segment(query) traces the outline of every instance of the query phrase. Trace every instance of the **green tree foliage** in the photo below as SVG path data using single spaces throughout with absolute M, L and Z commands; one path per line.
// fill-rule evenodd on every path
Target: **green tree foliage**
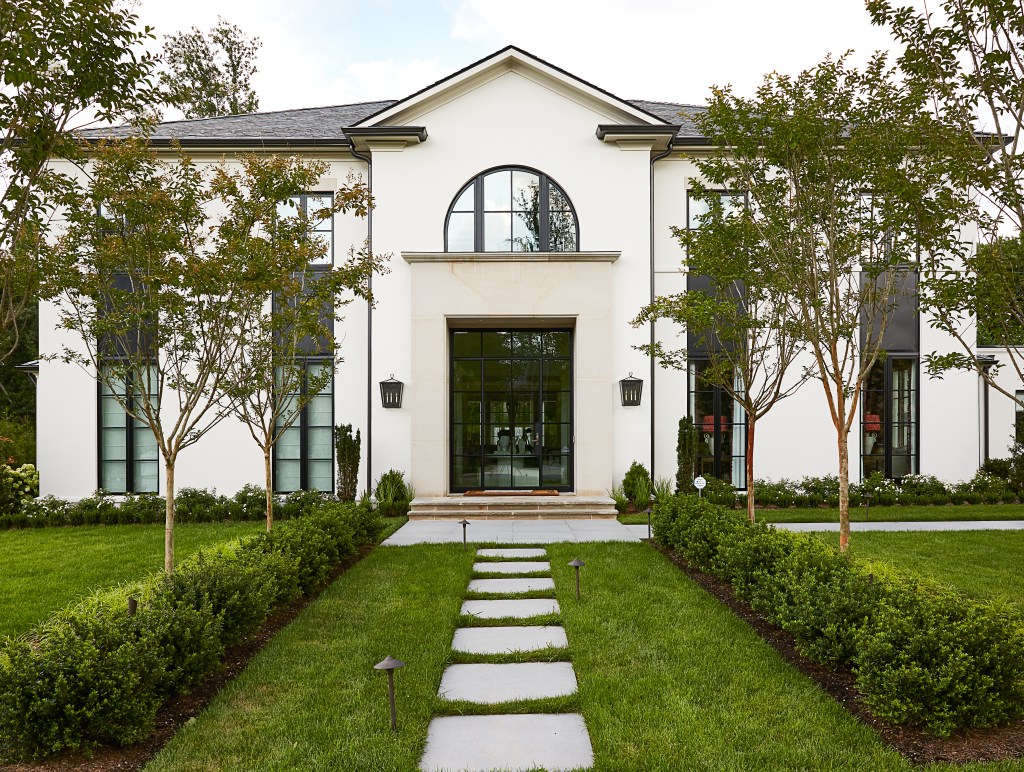
M 660 297 L 642 311 L 633 324 L 665 318 L 689 329 L 707 352 L 707 364 L 701 375 L 705 382 L 722 389 L 745 410 L 746 418 L 746 464 L 748 517 L 754 521 L 754 454 L 757 423 L 783 398 L 794 394 L 809 376 L 809 370 L 793 375 L 790 367 L 806 346 L 797 326 L 791 323 L 789 289 L 774 275 L 775 265 L 761 253 L 768 245 L 760 239 L 760 215 L 743 203 L 743 194 L 726 197 L 713 188 L 746 183 L 735 175 L 739 167 L 730 164 L 725 153 L 694 160 L 699 171 L 712 187 L 695 181 L 690 190 L 691 199 L 706 203 L 708 211 L 696 228 L 673 228 L 673 233 L 686 250 L 686 268 L 690 277 L 708 277 L 708 287 Z M 643 348 L 652 352 L 663 366 L 686 369 L 687 351 L 669 351 L 658 343 Z M 705 132 L 721 132 L 725 127 L 714 124 L 730 97 L 719 91 L 711 112 L 696 119 Z
M 313 224 L 340 212 L 365 217 L 372 203 L 365 183 L 352 177 L 334 193 L 332 207 L 310 212 L 283 203 L 313 187 L 328 169 L 328 163 L 273 156 L 245 155 L 238 171 L 222 167 L 214 173 L 213 190 L 230 210 L 221 227 L 238 265 L 259 279 L 245 289 L 248 297 L 231 346 L 234 355 L 225 362 L 224 385 L 234 416 L 244 423 L 263 454 L 266 492 L 267 530 L 273 527 L 273 487 L 271 459 L 274 446 L 333 377 L 339 358 L 333 322 L 339 319 L 336 309 L 359 297 L 368 301 L 370 275 L 383 269 L 383 261 L 353 247 L 338 265 L 322 262 L 329 246 L 311 234 Z M 316 369 L 307 368 L 307 356 L 318 361 Z
M 203 118 L 255 112 L 259 105 L 258 97 L 251 85 L 251 79 L 256 71 L 256 54 L 261 45 L 257 37 L 247 38 L 239 27 L 219 17 L 218 22 L 210 31 L 208 36 L 194 26 L 189 32 L 181 32 L 168 36 L 163 47 L 163 61 L 165 68 L 161 74 L 161 82 L 167 90 L 166 100 L 170 104 L 182 110 L 186 118 Z
M 35 304 L 41 243 L 48 228 L 51 198 L 69 186 L 71 180 L 46 166 L 50 157 L 79 158 L 81 148 L 71 132 L 93 120 L 116 120 L 150 105 L 155 97 L 148 80 L 154 59 L 135 51 L 152 36 L 148 27 L 138 27 L 136 16 L 115 0 L 7 0 L 0 4 L 0 180 L 0 319 L 0 359 L 6 358 L 16 348 L 25 320 L 25 307 Z
M 959 248 L 959 220 L 966 207 L 943 164 L 915 150 L 923 138 L 941 132 L 924 110 L 923 92 L 897 80 L 882 56 L 876 55 L 862 72 L 848 67 L 844 58 L 827 60 L 795 77 L 771 73 L 752 99 L 737 97 L 730 88 L 715 89 L 701 126 L 712 145 L 723 149 L 699 164 L 709 186 L 747 192 L 748 204 L 730 217 L 712 210 L 710 230 L 686 237 L 694 258 L 715 257 L 709 268 L 724 264 L 717 283 L 740 279 L 754 271 L 771 313 L 728 316 L 736 305 L 693 297 L 693 307 L 705 315 L 701 329 L 712 328 L 720 317 L 744 333 L 763 324 L 785 340 L 801 341 L 813 360 L 814 378 L 822 384 L 836 434 L 840 487 L 841 549 L 849 541 L 849 434 L 856 420 L 864 378 L 882 354 L 883 335 L 921 250 L 944 254 Z M 789 350 L 776 344 L 764 352 Z M 705 238 L 712 243 L 707 251 L 700 249 Z M 746 281 L 745 292 L 754 290 L 753 280 Z M 729 251 L 737 267 L 730 273 Z
M 676 493 L 690 492 L 696 475 L 696 465 L 698 454 L 699 436 L 691 416 L 684 416 L 679 422 L 677 437 L 677 454 Z
M 921 13 L 914 7 L 895 5 L 887 0 L 869 0 L 867 7 L 875 24 L 889 26 L 905 50 L 899 61 L 904 74 L 927 91 L 938 117 L 952 134 L 928 150 L 942 157 L 958 184 L 973 193 L 980 204 L 967 221 L 977 225 L 979 247 L 975 253 L 932 256 L 921 289 L 922 307 L 930 312 L 929 324 L 957 340 L 957 352 L 932 353 L 927 359 L 932 376 L 950 370 L 974 370 L 1000 392 L 1024 406 L 1013 390 L 1000 385 L 997 368 L 987 368 L 979 358 L 978 345 L 991 345 L 1004 349 L 999 355 L 1000 367 L 1008 367 L 1024 381 L 1024 352 L 1020 349 L 1022 316 L 1021 230 L 1024 225 L 1024 136 L 1024 6 L 1002 0 L 943 0 L 930 12 Z

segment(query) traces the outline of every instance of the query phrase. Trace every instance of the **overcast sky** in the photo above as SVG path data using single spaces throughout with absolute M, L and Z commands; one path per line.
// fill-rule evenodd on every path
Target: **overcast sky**
M 263 41 L 255 84 L 262 111 L 401 98 L 511 43 L 623 98 L 702 104 L 711 85 L 733 84 L 741 94 L 750 94 L 768 71 L 795 73 L 816 63 L 827 54 L 854 49 L 858 63 L 877 49 L 895 50 L 886 30 L 872 26 L 862 0 L 687 0 L 259 0 L 139 0 L 136 10 L 142 22 L 154 27 L 158 37 L 194 26 L 207 31 L 220 15 Z

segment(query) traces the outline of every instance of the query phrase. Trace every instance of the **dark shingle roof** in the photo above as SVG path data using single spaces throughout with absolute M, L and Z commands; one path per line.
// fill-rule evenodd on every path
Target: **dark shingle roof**
M 396 99 L 343 105 L 235 115 L 212 118 L 164 122 L 155 127 L 150 139 L 160 144 L 173 139 L 189 145 L 220 144 L 300 142 L 346 144 L 344 129 L 392 106 Z M 676 137 L 692 139 L 701 137 L 690 115 L 705 109 L 700 106 L 629 100 L 630 104 L 672 124 L 682 124 Z M 130 136 L 134 130 L 126 125 L 81 131 L 85 138 L 118 137 Z

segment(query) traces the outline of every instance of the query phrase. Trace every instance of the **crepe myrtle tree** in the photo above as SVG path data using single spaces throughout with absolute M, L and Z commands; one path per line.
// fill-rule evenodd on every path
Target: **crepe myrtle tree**
M 716 89 L 700 125 L 712 145 L 721 149 L 700 163 L 701 171 L 712 184 L 747 193 L 749 205 L 738 217 L 722 218 L 721 238 L 729 240 L 710 254 L 735 249 L 740 267 L 757 264 L 755 277 L 767 286 L 755 290 L 770 300 L 764 323 L 776 328 L 784 341 L 801 341 L 813 361 L 813 377 L 823 388 L 836 438 L 840 491 L 840 549 L 847 550 L 849 539 L 849 434 L 855 424 L 864 380 L 884 355 L 885 330 L 899 302 L 909 302 L 909 281 L 921 253 L 946 254 L 960 249 L 958 222 L 966 204 L 944 163 L 919 149 L 943 131 L 925 111 L 922 90 L 898 80 L 882 55 L 875 55 L 861 72 L 846 65 L 846 57 L 830 58 L 794 77 L 774 73 L 765 77 L 754 98 L 739 98 L 730 88 Z M 704 311 L 706 322 L 729 310 L 720 303 Z M 759 315 L 732 322 L 745 334 Z M 716 239 L 715 216 L 707 240 Z M 727 273 L 718 280 L 720 285 L 734 277 Z M 700 246 L 701 233 L 688 237 Z M 786 303 L 776 310 L 771 303 Z
M 671 229 L 686 251 L 686 270 L 691 277 L 706 277 L 707 285 L 674 295 L 658 297 L 634 319 L 634 326 L 666 318 L 687 329 L 699 344 L 707 363 L 700 376 L 706 383 L 723 389 L 746 413 L 746 453 L 747 509 L 749 521 L 755 521 L 754 447 L 757 423 L 781 400 L 795 393 L 811 375 L 810 370 L 791 367 L 806 345 L 790 316 L 789 292 L 770 274 L 774 264 L 762 254 L 767 246 L 761 241 L 757 210 L 743 204 L 744 196 L 723 196 L 714 186 L 734 184 L 731 168 L 718 157 L 695 160 L 698 169 L 710 186 L 695 181 L 689 193 L 692 200 L 706 203 L 708 210 L 696 227 Z M 639 347 L 656 357 L 663 367 L 686 369 L 687 349 L 671 350 L 658 342 Z
M 221 227 L 232 236 L 234 253 L 257 274 L 266 278 L 252 285 L 244 316 L 235 330 L 234 356 L 226 360 L 225 387 L 233 415 L 243 422 L 263 454 L 266 497 L 266 530 L 271 531 L 273 522 L 273 483 L 271 459 L 275 445 L 331 380 L 339 360 L 334 322 L 341 320 L 336 310 L 359 297 L 369 302 L 371 273 L 386 271 L 385 258 L 372 256 L 365 248 L 350 248 L 346 259 L 334 265 L 327 244 L 312 233 L 313 224 L 342 212 L 365 218 L 372 204 L 367 186 L 353 175 L 334 194 L 332 203 L 310 211 L 295 205 L 295 196 L 314 187 L 329 167 L 324 162 L 251 155 L 241 157 L 241 170 L 218 169 L 213 188 L 231 213 Z
M 925 88 L 936 116 L 950 132 L 931 148 L 951 169 L 961 186 L 974 194 L 979 205 L 966 220 L 977 226 L 978 250 L 931 256 L 922 274 L 921 305 L 930 312 L 930 324 L 956 340 L 956 350 L 927 354 L 929 374 L 938 375 L 951 370 L 974 370 L 990 385 L 1024 408 L 1024 400 L 998 380 L 999 368 L 1008 367 L 1024 381 L 1024 252 L 1021 233 L 1024 217 L 1024 6 L 1013 0 L 943 0 L 932 10 L 881 0 L 868 0 L 867 7 L 874 24 L 888 26 L 905 49 L 898 62 L 906 77 Z M 1001 348 L 995 368 L 984 361 L 978 347 Z
M 52 199 L 71 185 L 71 179 L 47 164 L 52 157 L 79 158 L 81 148 L 73 132 L 95 122 L 117 120 L 144 110 L 158 98 L 149 80 L 154 64 L 153 57 L 137 51 L 153 35 L 126 6 L 114 0 L 21 0 L 0 2 L 0 360 L 17 348 L 23 309 L 37 301 L 38 265 L 50 219 Z
M 184 153 L 169 161 L 158 159 L 143 138 L 97 144 L 85 186 L 62 197 L 68 225 L 50 253 L 45 295 L 56 307 L 59 328 L 75 334 L 53 357 L 78 364 L 92 373 L 130 416 L 151 429 L 163 461 L 166 499 L 164 569 L 170 575 L 174 566 L 175 466 L 180 454 L 199 440 L 230 413 L 229 363 L 240 355 L 241 328 L 252 318 L 252 304 L 283 287 L 275 256 L 254 249 L 245 226 L 252 223 L 253 197 L 267 195 L 264 205 L 272 209 L 281 190 L 291 190 L 308 179 L 298 164 L 284 162 L 248 163 L 240 176 L 226 170 L 223 163 L 204 173 Z M 253 191 L 243 201 L 232 194 L 236 182 Z M 211 222 L 208 211 L 222 212 Z

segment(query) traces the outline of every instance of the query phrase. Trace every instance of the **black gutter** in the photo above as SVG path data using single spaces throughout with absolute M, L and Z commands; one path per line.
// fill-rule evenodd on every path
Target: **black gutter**
M 345 129 L 346 136 L 351 138 L 364 137 L 380 138 L 401 137 L 413 137 L 420 142 L 427 140 L 427 129 L 422 126 L 377 126 L 375 127 L 349 127 Z
M 621 135 L 625 136 L 634 135 L 641 135 L 645 136 L 656 135 L 662 135 L 669 138 L 670 144 L 680 129 L 680 125 L 657 125 L 641 124 L 633 125 L 599 124 L 596 133 L 598 139 L 604 141 L 607 135 Z
M 372 366 L 373 358 L 372 337 L 373 305 L 371 293 L 371 299 L 367 305 L 367 411 L 366 423 L 367 447 L 366 460 L 367 492 L 373 492 L 372 465 L 372 417 L 373 409 Z M 361 153 L 353 147 L 349 150 L 353 156 L 365 162 L 367 166 L 367 184 L 369 193 L 372 199 L 373 182 L 372 177 L 372 157 Z M 373 250 L 372 225 L 373 206 L 367 210 L 367 250 L 372 260 Z M 373 273 L 372 268 L 368 280 L 368 289 L 372 291 L 372 283 Z
M 209 138 L 151 138 L 147 141 L 150 147 L 169 148 L 176 145 L 185 148 L 204 148 L 215 149 L 219 148 L 286 149 L 298 148 L 307 149 L 330 148 L 348 148 L 352 143 L 346 138 Z M 136 135 L 110 136 L 81 138 L 93 143 L 101 140 L 110 140 L 129 139 Z
M 649 292 L 651 305 L 655 300 L 655 191 L 654 168 L 655 162 L 668 156 L 673 150 L 673 138 L 670 137 L 665 151 L 651 157 L 649 176 L 650 184 L 649 238 L 650 284 Z M 653 351 L 649 355 L 650 363 L 650 465 L 651 480 L 655 479 L 655 452 L 656 448 L 655 433 L 656 428 L 655 385 L 656 364 L 653 349 L 656 340 L 655 335 L 655 320 L 650 321 L 650 343 Z

